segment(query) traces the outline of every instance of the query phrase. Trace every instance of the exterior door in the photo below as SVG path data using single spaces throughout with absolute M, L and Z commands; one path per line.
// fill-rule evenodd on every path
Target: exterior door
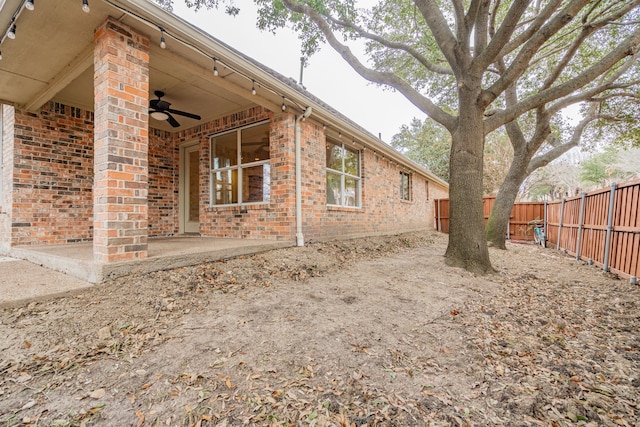
M 180 217 L 181 228 L 183 233 L 199 233 L 200 224 L 199 217 L 199 145 L 197 143 L 183 146 L 181 152 L 181 167 L 180 212 L 181 218 Z

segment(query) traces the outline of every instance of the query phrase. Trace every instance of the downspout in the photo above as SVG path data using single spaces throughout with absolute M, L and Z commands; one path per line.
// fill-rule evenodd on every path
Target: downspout
M 302 230 L 302 193 L 301 170 L 301 129 L 300 122 L 304 120 L 311 115 L 312 109 L 311 107 L 307 107 L 303 114 L 295 118 L 295 169 L 296 191 L 296 246 L 300 247 L 304 246 L 304 236 Z

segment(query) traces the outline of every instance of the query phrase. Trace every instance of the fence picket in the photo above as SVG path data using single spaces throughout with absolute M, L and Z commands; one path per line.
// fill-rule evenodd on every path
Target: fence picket
M 509 220 L 508 236 L 514 240 L 534 240 L 528 222 L 536 219 L 543 219 L 548 243 L 573 255 L 578 259 L 590 261 L 599 266 L 605 271 L 610 271 L 625 277 L 640 277 L 640 181 L 620 185 L 612 184 L 610 188 L 604 188 L 578 196 L 551 202 L 539 203 L 516 203 L 513 208 Z M 434 211 L 436 216 L 435 221 L 437 228 L 446 234 L 449 230 L 449 199 L 437 199 Z M 488 219 L 495 197 L 488 197 L 483 200 L 485 219 Z

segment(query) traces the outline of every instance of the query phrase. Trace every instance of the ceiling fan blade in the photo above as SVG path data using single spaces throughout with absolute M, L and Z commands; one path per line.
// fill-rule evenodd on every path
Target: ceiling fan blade
M 161 100 L 157 99 L 152 99 L 154 100 L 150 100 L 150 108 L 155 109 L 153 110 L 158 110 L 158 102 Z
M 174 114 L 179 115 L 197 120 L 201 120 L 201 116 L 194 114 L 178 110 L 171 109 L 167 108 L 166 111 Z
M 165 112 L 168 116 L 167 121 L 173 128 L 178 127 L 181 125 L 177 121 L 172 115 Z

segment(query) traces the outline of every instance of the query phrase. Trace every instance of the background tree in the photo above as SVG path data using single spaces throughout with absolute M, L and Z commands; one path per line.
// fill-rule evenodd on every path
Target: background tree
M 354 0 L 254 0 L 259 7 L 259 27 L 269 30 L 290 26 L 301 37 L 304 54 L 311 55 L 323 42 L 334 48 L 352 68 L 367 80 L 395 89 L 451 134 L 450 169 L 450 196 L 451 202 L 449 243 L 445 255 L 447 263 L 478 272 L 492 271 L 487 246 L 482 207 L 482 181 L 485 135 L 529 113 L 543 114 L 547 104 L 570 96 L 606 74 L 634 52 L 640 41 L 640 26 L 624 25 L 623 18 L 639 4 L 640 0 L 535 0 L 414 0 L 385 0 L 370 8 L 359 8 Z M 611 48 L 593 51 L 587 60 L 579 49 L 584 41 L 604 28 L 611 29 L 609 39 L 614 36 L 617 44 Z M 605 14 L 609 18 L 594 32 L 580 23 L 595 23 L 593 17 Z M 219 0 L 186 1 L 193 6 L 218 6 Z M 514 96 L 507 102 L 501 101 L 510 87 Z M 560 64 L 553 75 L 548 75 L 551 63 Z M 528 163 L 520 162 L 517 168 L 525 171 Z M 527 91 L 516 90 L 526 81 Z M 358 50 L 364 42 L 364 53 Z
M 511 165 L 514 153 L 513 148 L 507 134 L 501 129 L 491 133 L 486 137 L 484 153 L 483 180 L 483 192 L 485 196 L 495 196 L 498 192 L 502 183 L 503 183 Z
M 607 187 L 613 182 L 622 183 L 640 179 L 640 147 L 611 145 L 600 151 L 589 153 L 578 153 L 571 158 L 561 159 L 537 170 L 526 180 L 523 187 L 522 196 L 527 199 L 534 201 L 551 200 L 575 196 L 584 191 L 591 191 Z
M 403 125 L 398 133 L 391 138 L 391 145 L 399 151 L 422 166 L 423 166 L 445 181 L 449 182 L 449 154 L 451 147 L 451 136 L 444 128 L 432 120 L 428 118 L 421 122 L 418 118 L 413 118 L 409 125 Z
M 488 241 L 494 246 L 504 249 L 509 216 L 514 202 L 525 178 L 538 168 L 545 165 L 580 144 L 589 126 L 599 125 L 604 129 L 611 129 L 612 123 L 629 123 L 633 118 L 621 106 L 632 104 L 640 79 L 636 53 L 612 66 L 605 72 L 568 96 L 559 98 L 539 106 L 529 114 L 523 115 L 504 125 L 514 148 L 513 163 L 501 186 L 487 224 Z M 580 12 L 578 20 L 550 39 L 547 48 L 551 53 L 542 55 L 538 59 L 546 71 L 545 75 L 524 73 L 505 91 L 504 104 L 506 108 L 518 104 L 520 97 L 529 95 L 532 79 L 540 79 L 542 89 L 549 88 L 564 80 L 580 75 L 585 67 L 593 66 L 604 55 L 616 47 L 620 31 L 626 27 L 633 31 L 638 28 L 636 6 L 632 2 L 607 4 L 600 2 Z M 582 118 L 575 126 L 568 126 L 562 117 L 562 110 L 572 105 L 584 103 Z M 570 30 L 575 36 L 565 37 Z M 503 64 L 498 63 L 498 68 L 503 70 Z
M 422 121 L 415 117 L 409 125 L 403 125 L 398 133 L 392 137 L 391 145 L 408 157 L 429 170 L 445 181 L 449 181 L 449 155 L 451 147 L 451 136 L 444 128 L 429 118 Z M 513 150 L 506 134 L 502 131 L 496 131 L 487 136 L 484 152 L 483 183 L 483 194 L 488 195 L 495 195 L 504 179 L 510 166 L 513 155 Z

